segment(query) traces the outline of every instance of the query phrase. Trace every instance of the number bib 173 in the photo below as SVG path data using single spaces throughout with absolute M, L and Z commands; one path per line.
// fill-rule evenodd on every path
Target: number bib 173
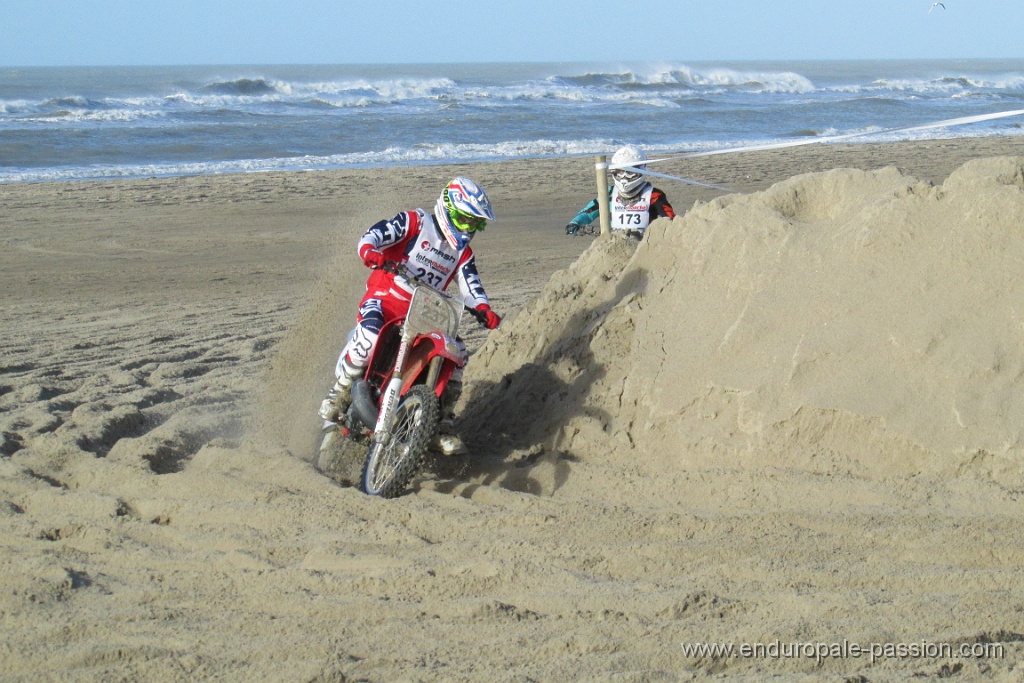
M 650 207 L 653 188 L 649 185 L 637 199 L 628 203 L 624 203 L 616 191 L 611 203 L 611 224 L 613 229 L 643 231 L 648 227 L 650 220 Z

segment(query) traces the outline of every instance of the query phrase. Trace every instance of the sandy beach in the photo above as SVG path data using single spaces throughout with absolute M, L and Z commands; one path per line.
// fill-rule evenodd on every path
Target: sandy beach
M 23 681 L 789 681 L 1020 680 L 1024 657 L 1024 276 L 1024 137 L 798 148 L 676 160 L 656 170 L 728 188 L 731 193 L 658 179 L 680 216 L 654 223 L 640 246 L 619 238 L 566 237 L 563 225 L 596 193 L 592 157 L 438 166 L 88 182 L 0 185 L 0 316 L 4 337 L 0 355 L 0 680 Z M 483 280 L 504 325 L 491 333 L 473 329 L 459 428 L 473 452 L 457 471 L 429 469 L 402 498 L 381 501 L 331 479 L 310 465 L 319 425 L 315 416 L 367 275 L 353 248 L 366 227 L 405 208 L 431 207 L 444 183 L 461 173 L 486 187 L 499 219 L 473 242 Z M 732 646 L 733 653 L 687 649 L 712 644 Z

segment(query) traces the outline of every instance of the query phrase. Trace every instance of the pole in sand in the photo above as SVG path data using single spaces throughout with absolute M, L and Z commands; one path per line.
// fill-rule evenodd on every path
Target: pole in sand
M 607 235 L 611 232 L 610 221 L 610 200 L 607 181 L 607 173 L 608 165 L 606 156 L 600 155 L 595 157 L 596 179 L 597 184 L 601 235 Z

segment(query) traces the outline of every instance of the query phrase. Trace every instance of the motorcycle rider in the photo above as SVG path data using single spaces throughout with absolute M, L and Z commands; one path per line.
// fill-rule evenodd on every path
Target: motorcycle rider
M 476 233 L 484 230 L 488 220 L 495 220 L 491 204 L 486 192 L 475 181 L 459 176 L 446 185 L 437 200 L 432 215 L 421 208 L 402 212 L 389 220 L 381 220 L 369 228 L 358 242 L 357 251 L 364 264 L 373 269 L 367 281 L 367 291 L 359 306 L 356 325 L 338 358 L 335 370 L 336 381 L 319 408 L 319 416 L 329 423 L 336 423 L 350 406 L 352 383 L 364 374 L 381 330 L 386 322 L 406 316 L 411 300 L 411 289 L 406 279 L 381 268 L 387 261 L 402 264 L 437 291 L 444 291 L 453 280 L 457 282 L 464 304 L 481 313 L 488 329 L 495 329 L 502 320 L 492 309 L 478 273 L 470 242 Z M 449 381 L 442 399 L 442 415 L 449 414 L 461 391 L 461 368 Z
M 643 174 L 633 169 L 646 170 L 647 155 L 636 146 L 626 145 L 617 150 L 611 159 L 613 186 L 610 190 L 611 228 L 641 238 L 648 225 L 655 219 L 660 217 L 675 218 L 675 213 L 664 192 L 648 182 Z M 593 233 L 593 228 L 587 229 L 600 215 L 599 200 L 594 198 L 566 225 L 566 235 L 575 235 Z

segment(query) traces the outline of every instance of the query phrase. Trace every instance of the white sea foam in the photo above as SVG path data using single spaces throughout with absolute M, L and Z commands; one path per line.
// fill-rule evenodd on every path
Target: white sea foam
M 31 110 L 31 104 L 26 100 L 22 99 L 10 100 L 0 99 L 0 114 L 21 114 Z
M 34 116 L 24 117 L 19 120 L 25 123 L 39 123 L 53 125 L 58 125 L 72 123 L 131 123 L 146 119 L 159 119 L 165 117 L 165 112 L 130 109 L 97 110 L 81 109 L 73 109 L 71 110 L 59 110 L 43 116 Z

